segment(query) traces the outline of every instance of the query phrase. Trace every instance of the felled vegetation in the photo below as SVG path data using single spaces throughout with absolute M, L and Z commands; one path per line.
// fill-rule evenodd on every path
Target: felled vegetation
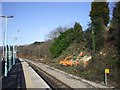
M 104 71 L 105 67 L 110 69 L 110 73 L 108 77 L 108 84 L 118 87 L 120 86 L 120 69 L 119 71 L 120 65 L 120 59 L 119 61 L 120 53 L 120 35 L 120 31 L 118 27 L 118 26 L 120 22 L 120 14 L 118 13 L 120 10 L 120 2 L 116 2 L 114 7 L 113 8 L 113 16 L 111 22 L 109 19 L 109 12 L 108 3 L 106 2 L 101 3 L 99 2 L 92 2 L 91 7 L 90 15 L 91 21 L 88 26 L 88 28 L 84 31 L 83 32 L 82 27 L 77 21 L 74 26 L 74 27 L 64 29 L 60 27 L 61 28 L 57 28 L 58 32 L 55 30 L 50 36 L 50 40 L 46 42 L 40 43 L 36 43 L 26 46 L 20 46 L 19 48 L 20 52 L 19 56 L 22 57 L 31 59 L 39 61 L 64 71 L 84 78 L 95 82 L 103 83 L 104 81 Z M 89 61 L 87 65 L 84 68 L 84 64 L 80 63 L 78 64 L 80 65 L 66 65 L 60 64 L 60 61 L 65 60 L 66 60 L 66 57 L 71 56 L 69 60 L 66 61 L 68 61 L 71 59 L 80 61 L 83 57 L 81 57 L 77 58 L 81 51 L 85 54 L 84 55 L 90 56 L 92 57 Z M 108 27 L 107 25 L 109 22 L 110 26 Z

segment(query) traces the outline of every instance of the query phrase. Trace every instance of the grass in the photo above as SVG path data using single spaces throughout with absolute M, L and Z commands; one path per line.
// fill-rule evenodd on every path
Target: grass
M 84 78 L 85 79 L 93 81 L 97 83 L 101 83 L 104 82 L 104 70 L 105 68 L 109 68 L 110 69 L 110 73 L 108 79 L 108 83 L 113 86 L 116 86 L 117 82 L 117 71 L 115 67 L 116 64 L 115 63 L 116 58 L 115 57 L 116 53 L 115 53 L 116 51 L 114 49 L 109 51 L 103 51 L 107 53 L 106 56 L 102 57 L 104 56 L 99 55 L 99 53 L 96 53 L 94 56 L 94 60 L 91 60 L 91 63 L 90 61 L 87 67 L 83 67 L 83 65 L 81 64 L 77 66 L 65 66 L 59 65 L 59 63 L 60 59 L 64 57 L 72 54 L 76 49 L 72 48 L 71 50 L 74 50 L 69 53 L 68 51 L 64 51 L 61 56 L 53 60 L 47 62 L 47 64 L 51 66 L 66 72 L 67 73 L 73 74 L 73 75 Z M 76 57 L 77 56 L 76 54 L 78 54 L 76 50 L 76 53 L 74 56 Z
M 108 83 L 113 86 L 116 86 L 117 84 L 118 79 L 118 75 L 116 74 L 118 74 L 116 66 L 116 60 L 117 62 L 116 56 L 116 52 L 117 52 L 115 48 L 111 45 L 109 45 L 105 44 L 105 45 L 101 51 L 97 53 L 94 54 L 94 56 L 93 60 L 90 61 L 87 67 L 83 67 L 83 65 L 81 64 L 77 66 L 68 66 L 68 67 L 60 65 L 59 62 L 62 58 L 64 58 L 68 56 L 73 56 L 74 61 L 80 52 L 81 51 L 83 51 L 85 55 L 90 55 L 90 53 L 88 49 L 89 48 L 85 48 L 82 46 L 85 46 L 84 43 L 79 44 L 75 43 L 74 43 L 72 44 L 63 52 L 62 53 L 60 57 L 59 55 L 59 57 L 52 60 L 48 59 L 50 58 L 40 61 L 38 62 L 40 62 L 48 65 L 61 70 L 74 75 L 80 77 L 84 78 L 88 80 L 90 80 L 97 83 L 100 83 L 104 81 L 104 70 L 105 68 L 109 68 L 110 69 L 110 73 L 108 79 Z M 98 54 L 101 52 L 106 53 L 106 56 Z

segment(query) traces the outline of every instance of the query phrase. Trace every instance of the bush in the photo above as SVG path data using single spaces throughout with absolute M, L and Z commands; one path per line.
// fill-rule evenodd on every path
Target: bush
M 78 23 L 76 22 L 74 26 L 74 28 L 71 28 L 62 33 L 61 34 L 59 37 L 54 39 L 54 41 L 50 47 L 50 49 L 49 49 L 51 53 L 52 58 L 54 58 L 59 57 L 62 52 L 67 49 L 70 44 L 71 44 L 75 39 L 76 43 L 80 43 L 83 39 L 82 33 L 83 34 L 82 30 L 82 26 Z
M 73 42 L 75 38 L 73 33 L 73 29 L 71 28 L 61 34 L 58 38 L 56 38 L 50 47 L 50 49 L 49 49 L 51 53 L 53 59 L 54 58 L 55 58 L 59 56 L 62 52 L 68 48 L 69 44 Z

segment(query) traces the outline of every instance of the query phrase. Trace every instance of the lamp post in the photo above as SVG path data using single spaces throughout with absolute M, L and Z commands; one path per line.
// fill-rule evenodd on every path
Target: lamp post
M 15 46 L 15 41 L 18 39 L 17 36 L 13 38 L 14 43 L 13 46 L 13 66 L 15 63 L 15 59 L 17 55 L 16 56 L 17 52 L 17 43 Z M 17 33 L 21 32 L 19 31 L 21 30 L 17 30 Z
M 16 43 L 16 56 L 17 58 L 18 47 L 17 48 L 18 45 Z M 19 34 L 20 30 L 17 30 L 17 35 L 18 35 L 17 39 L 19 39 Z
M 16 36 L 14 39 L 13 50 L 13 66 L 15 63 L 15 57 L 16 59 L 15 55 L 16 53 L 15 46 L 15 40 L 17 40 Z
M 7 65 L 7 35 L 8 23 L 8 18 L 13 18 L 13 16 L 0 16 L 0 17 L 5 18 L 5 29 L 3 33 L 3 50 L 5 45 L 5 76 L 6 78 L 8 70 Z M 4 55 L 4 49 L 3 51 L 3 55 Z M 4 56 L 3 56 L 3 57 L 4 57 Z
M 10 72 L 11 66 L 12 68 L 11 59 L 11 46 L 10 45 L 8 46 L 9 52 L 9 56 L 8 54 L 9 58 L 8 56 L 9 60 L 9 68 L 8 68 Z

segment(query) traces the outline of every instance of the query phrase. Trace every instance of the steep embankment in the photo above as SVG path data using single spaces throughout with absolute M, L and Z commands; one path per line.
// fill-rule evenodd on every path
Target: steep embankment
M 80 45 L 80 43 L 71 43 L 68 48 L 64 51 L 63 51 L 59 57 L 52 60 L 50 59 L 49 54 L 48 54 L 44 52 L 43 51 L 49 48 L 50 44 L 49 44 L 46 49 L 46 46 L 43 50 L 42 46 L 45 46 L 45 42 L 43 45 L 43 43 L 39 45 L 32 45 L 34 44 L 27 46 L 23 46 L 19 47 L 20 52 L 19 56 L 23 58 L 27 58 L 29 59 L 38 61 L 49 65 L 53 67 L 57 68 L 66 72 L 74 75 L 79 76 L 86 79 L 99 83 L 104 83 L 104 70 L 105 68 L 109 68 L 110 69 L 110 73 L 108 77 L 108 84 L 115 86 L 116 86 L 117 76 L 117 70 L 115 64 L 116 66 L 116 47 L 111 43 L 105 42 L 105 44 L 103 48 L 98 53 L 94 54 L 94 60 L 90 59 L 86 65 L 85 67 L 84 64 L 81 60 L 85 60 L 85 57 L 90 57 L 91 55 L 91 51 L 87 48 L 84 46 L 86 45 L 83 41 Z M 65 59 L 67 57 L 71 56 L 71 57 L 67 59 L 70 60 L 72 59 L 75 62 L 77 60 L 79 61 L 79 65 L 68 66 L 62 65 L 61 66 L 60 61 Z M 83 51 L 83 56 L 79 56 L 81 51 L 82 53 Z M 45 58 L 45 56 L 46 54 L 48 59 Z M 40 46 L 41 48 L 41 49 L 39 48 Z M 39 56 L 40 54 L 41 56 L 41 57 Z
M 70 30 L 66 32 L 60 37 L 56 38 L 53 42 L 49 41 L 41 43 L 35 43 L 30 45 L 24 46 L 20 46 L 19 48 L 19 52 L 20 50 L 19 56 L 23 58 L 26 58 L 47 64 L 51 66 L 59 69 L 71 74 L 87 79 L 95 82 L 104 84 L 104 72 L 105 68 L 111 69 L 110 70 L 110 72 L 108 76 L 108 85 L 111 85 L 116 86 L 117 84 L 117 77 L 118 79 L 116 64 L 117 56 L 116 46 L 115 46 L 113 41 L 108 41 L 110 40 L 106 37 L 104 44 L 104 45 L 101 49 L 101 50 L 93 54 L 91 49 L 88 46 L 93 44 L 91 43 L 88 44 L 88 42 L 85 37 L 85 33 L 84 36 L 85 39 L 81 40 L 79 41 L 81 42 L 76 41 L 76 38 L 72 35 L 74 35 L 72 29 L 68 29 Z M 57 57 L 55 58 L 51 57 L 51 54 L 49 50 L 51 46 L 52 45 L 53 45 L 51 51 L 52 49 L 53 56 Z M 90 36 L 90 32 L 86 32 L 88 33 L 86 37 L 87 37 L 89 33 Z M 63 50 L 59 50 L 60 47 Z M 73 40 L 69 39 L 72 38 L 73 38 Z M 77 40 L 79 40 L 78 37 Z M 62 41 L 62 42 L 59 41 L 63 40 Z M 67 47 L 66 45 L 67 42 Z M 107 31 L 106 33 L 108 33 Z

